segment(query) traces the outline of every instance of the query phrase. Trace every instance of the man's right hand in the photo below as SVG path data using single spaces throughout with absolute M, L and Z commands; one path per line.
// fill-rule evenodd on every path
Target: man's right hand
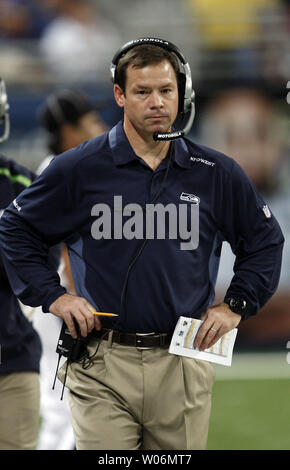
M 92 313 L 96 310 L 85 298 L 67 294 L 63 294 L 52 303 L 49 308 L 50 312 L 64 320 L 69 331 L 72 337 L 76 339 L 77 337 L 77 333 L 74 322 L 74 318 L 79 326 L 81 335 L 84 337 L 94 329 L 101 330 L 101 323 L 98 317 Z

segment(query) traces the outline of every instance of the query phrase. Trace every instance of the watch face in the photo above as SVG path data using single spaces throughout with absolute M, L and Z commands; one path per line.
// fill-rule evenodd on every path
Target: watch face
M 246 307 L 246 301 L 240 298 L 230 298 L 229 301 L 229 306 L 231 309 L 233 311 L 237 313 L 238 312 L 242 312 Z

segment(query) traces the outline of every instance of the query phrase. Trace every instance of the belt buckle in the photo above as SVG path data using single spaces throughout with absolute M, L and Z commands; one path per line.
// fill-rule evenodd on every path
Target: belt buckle
M 138 347 L 138 342 L 142 343 L 142 341 L 141 339 L 137 339 L 139 338 L 137 337 L 150 336 L 157 334 L 155 332 L 152 332 L 148 333 L 136 333 L 136 348 L 140 350 L 147 350 L 154 349 L 154 346 L 149 347 L 139 346 Z

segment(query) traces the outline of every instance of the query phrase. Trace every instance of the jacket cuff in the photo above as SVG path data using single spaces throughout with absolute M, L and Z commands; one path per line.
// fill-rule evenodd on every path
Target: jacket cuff
M 241 320 L 243 321 L 252 316 L 256 315 L 259 309 L 259 307 L 257 304 L 257 300 L 255 303 L 245 292 L 237 291 L 232 291 L 229 289 L 226 294 L 224 298 L 224 302 L 230 298 L 231 297 L 238 297 L 246 301 L 246 307 L 242 315 L 241 316 Z
M 53 290 L 53 292 L 49 294 L 46 298 L 44 303 L 42 303 L 42 311 L 45 313 L 50 313 L 49 310 L 49 308 L 54 301 L 62 295 L 68 292 L 66 290 L 64 287 L 60 287 L 58 288 Z

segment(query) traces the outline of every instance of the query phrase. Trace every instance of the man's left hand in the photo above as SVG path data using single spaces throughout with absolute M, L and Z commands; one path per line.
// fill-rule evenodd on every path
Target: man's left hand
M 221 302 L 221 304 L 214 306 L 208 308 L 204 313 L 201 318 L 203 321 L 199 329 L 194 342 L 194 347 L 203 350 L 209 348 L 215 344 L 224 334 L 236 327 L 240 323 L 241 319 L 241 315 L 235 313 L 231 311 L 227 304 Z

